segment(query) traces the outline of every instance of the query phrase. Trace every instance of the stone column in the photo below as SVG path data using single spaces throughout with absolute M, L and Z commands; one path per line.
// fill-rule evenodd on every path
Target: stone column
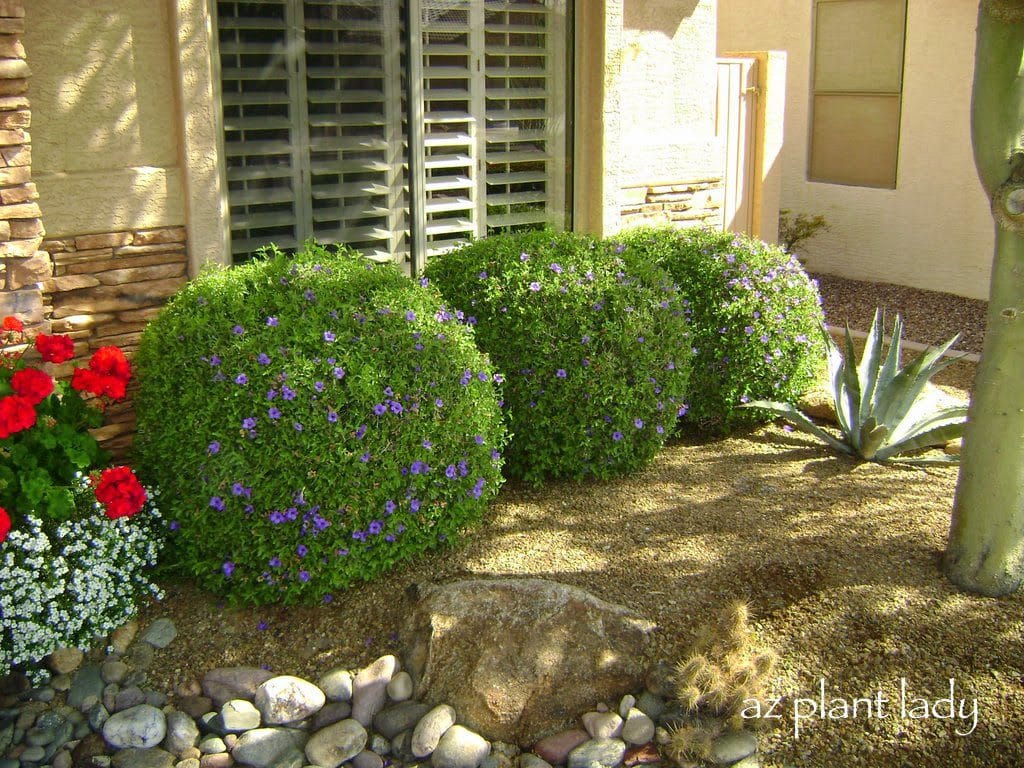
M 48 254 L 40 250 L 44 230 L 40 218 L 36 187 L 31 180 L 31 153 L 29 129 L 31 117 L 27 95 L 29 71 L 20 37 L 24 30 L 24 0 L 0 0 L 0 261 L 3 289 L 0 295 L 0 315 L 17 315 L 30 327 L 36 330 L 49 331 L 49 325 L 41 284 L 52 275 L 52 263 Z

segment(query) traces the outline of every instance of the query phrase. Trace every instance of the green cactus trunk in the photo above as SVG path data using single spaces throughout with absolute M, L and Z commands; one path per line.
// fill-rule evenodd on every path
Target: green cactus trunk
M 977 374 L 964 441 L 960 474 L 944 566 L 949 579 L 965 589 L 994 597 L 1017 591 L 1024 579 L 1024 75 L 1020 69 L 1024 50 L 1024 0 L 983 0 L 979 14 L 972 122 L 975 158 L 981 180 L 992 200 L 997 230 L 985 343 Z

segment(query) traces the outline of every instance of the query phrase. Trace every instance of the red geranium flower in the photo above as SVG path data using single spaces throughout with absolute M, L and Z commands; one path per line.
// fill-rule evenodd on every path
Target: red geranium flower
M 12 376 L 10 382 L 15 393 L 28 399 L 33 405 L 37 405 L 49 396 L 54 391 L 54 383 L 52 378 L 44 372 L 34 368 L 26 368 L 16 371 Z
M 22 332 L 24 328 L 22 321 L 12 316 L 5 316 L 2 321 L 2 330 L 5 331 Z
M 126 466 L 104 469 L 97 484 L 95 477 L 91 480 L 95 487 L 95 497 L 106 506 L 106 516 L 111 519 L 132 516 L 141 510 L 147 499 L 146 492 L 130 468 Z
M 127 381 L 111 376 L 97 373 L 89 369 L 83 368 L 74 369 L 71 382 L 72 388 L 80 392 L 87 392 L 99 396 L 107 396 L 114 400 L 119 400 L 125 397 Z
M 131 376 L 131 369 L 129 363 L 120 349 L 115 346 L 105 346 L 96 350 L 89 362 L 89 368 L 95 373 L 119 379 L 127 383 Z
M 32 427 L 35 423 L 37 415 L 33 404 L 28 398 L 18 395 L 11 395 L 0 399 L 0 439 L 5 439 L 16 433 Z
M 0 544 L 6 539 L 11 527 L 11 520 L 9 515 L 4 508 L 0 507 Z
M 35 346 L 45 362 L 61 363 L 71 359 L 74 355 L 72 339 L 66 335 L 58 335 L 50 336 L 43 334 L 38 334 L 35 340 Z

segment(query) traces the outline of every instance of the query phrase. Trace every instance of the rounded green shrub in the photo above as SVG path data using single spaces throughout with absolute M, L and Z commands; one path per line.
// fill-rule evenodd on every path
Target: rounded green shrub
M 456 537 L 466 525 L 479 519 L 502 482 L 500 453 L 506 437 L 491 365 L 475 346 L 472 331 L 446 309 L 437 293 L 416 284 L 391 265 L 374 264 L 355 254 L 309 245 L 294 259 L 279 255 L 226 270 L 209 270 L 183 288 L 144 332 L 136 362 L 139 377 L 137 467 L 163 489 L 164 514 L 179 531 L 171 538 L 178 562 L 204 587 L 248 603 L 328 598 L 332 591 L 373 576 L 404 559 Z
M 685 421 L 707 432 L 721 433 L 765 419 L 766 414 L 738 408 L 743 401 L 763 399 L 795 401 L 809 388 L 825 358 L 820 326 L 824 322 L 817 285 L 807 276 L 797 259 L 778 248 L 746 236 L 703 229 L 678 230 L 667 228 L 637 228 L 617 235 L 628 261 L 651 262 L 666 269 L 679 285 L 688 302 L 687 315 L 690 322 L 694 351 L 688 412 Z
M 475 325 L 477 342 L 507 379 L 504 391 L 511 441 L 505 455 L 508 474 L 537 483 L 546 476 L 603 478 L 640 468 L 656 454 L 684 408 L 690 342 L 678 289 L 667 273 L 646 263 L 629 270 L 610 245 L 569 233 L 556 234 L 549 231 L 493 236 L 433 259 L 425 273 L 450 304 L 463 310 L 469 323 Z

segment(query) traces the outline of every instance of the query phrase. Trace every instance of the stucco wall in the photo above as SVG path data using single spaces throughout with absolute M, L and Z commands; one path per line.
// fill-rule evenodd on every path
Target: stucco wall
M 34 0 L 26 5 L 25 49 L 32 70 L 31 93 L 33 112 L 33 166 L 41 198 L 46 201 L 45 225 L 50 236 L 179 225 L 184 221 L 184 197 L 179 159 L 179 133 L 173 67 L 171 9 L 165 0 Z
M 884 281 L 986 299 L 994 231 L 987 202 L 974 169 L 970 139 L 969 113 L 977 0 L 909 0 L 901 129 L 896 190 L 877 189 L 807 182 L 812 3 L 807 0 L 777 0 L 769 13 L 761 0 L 719 0 L 718 50 L 786 50 L 788 57 L 785 139 L 779 160 L 782 166 L 781 206 L 797 212 L 823 214 L 833 228 L 801 247 L 810 269 L 859 279 Z

